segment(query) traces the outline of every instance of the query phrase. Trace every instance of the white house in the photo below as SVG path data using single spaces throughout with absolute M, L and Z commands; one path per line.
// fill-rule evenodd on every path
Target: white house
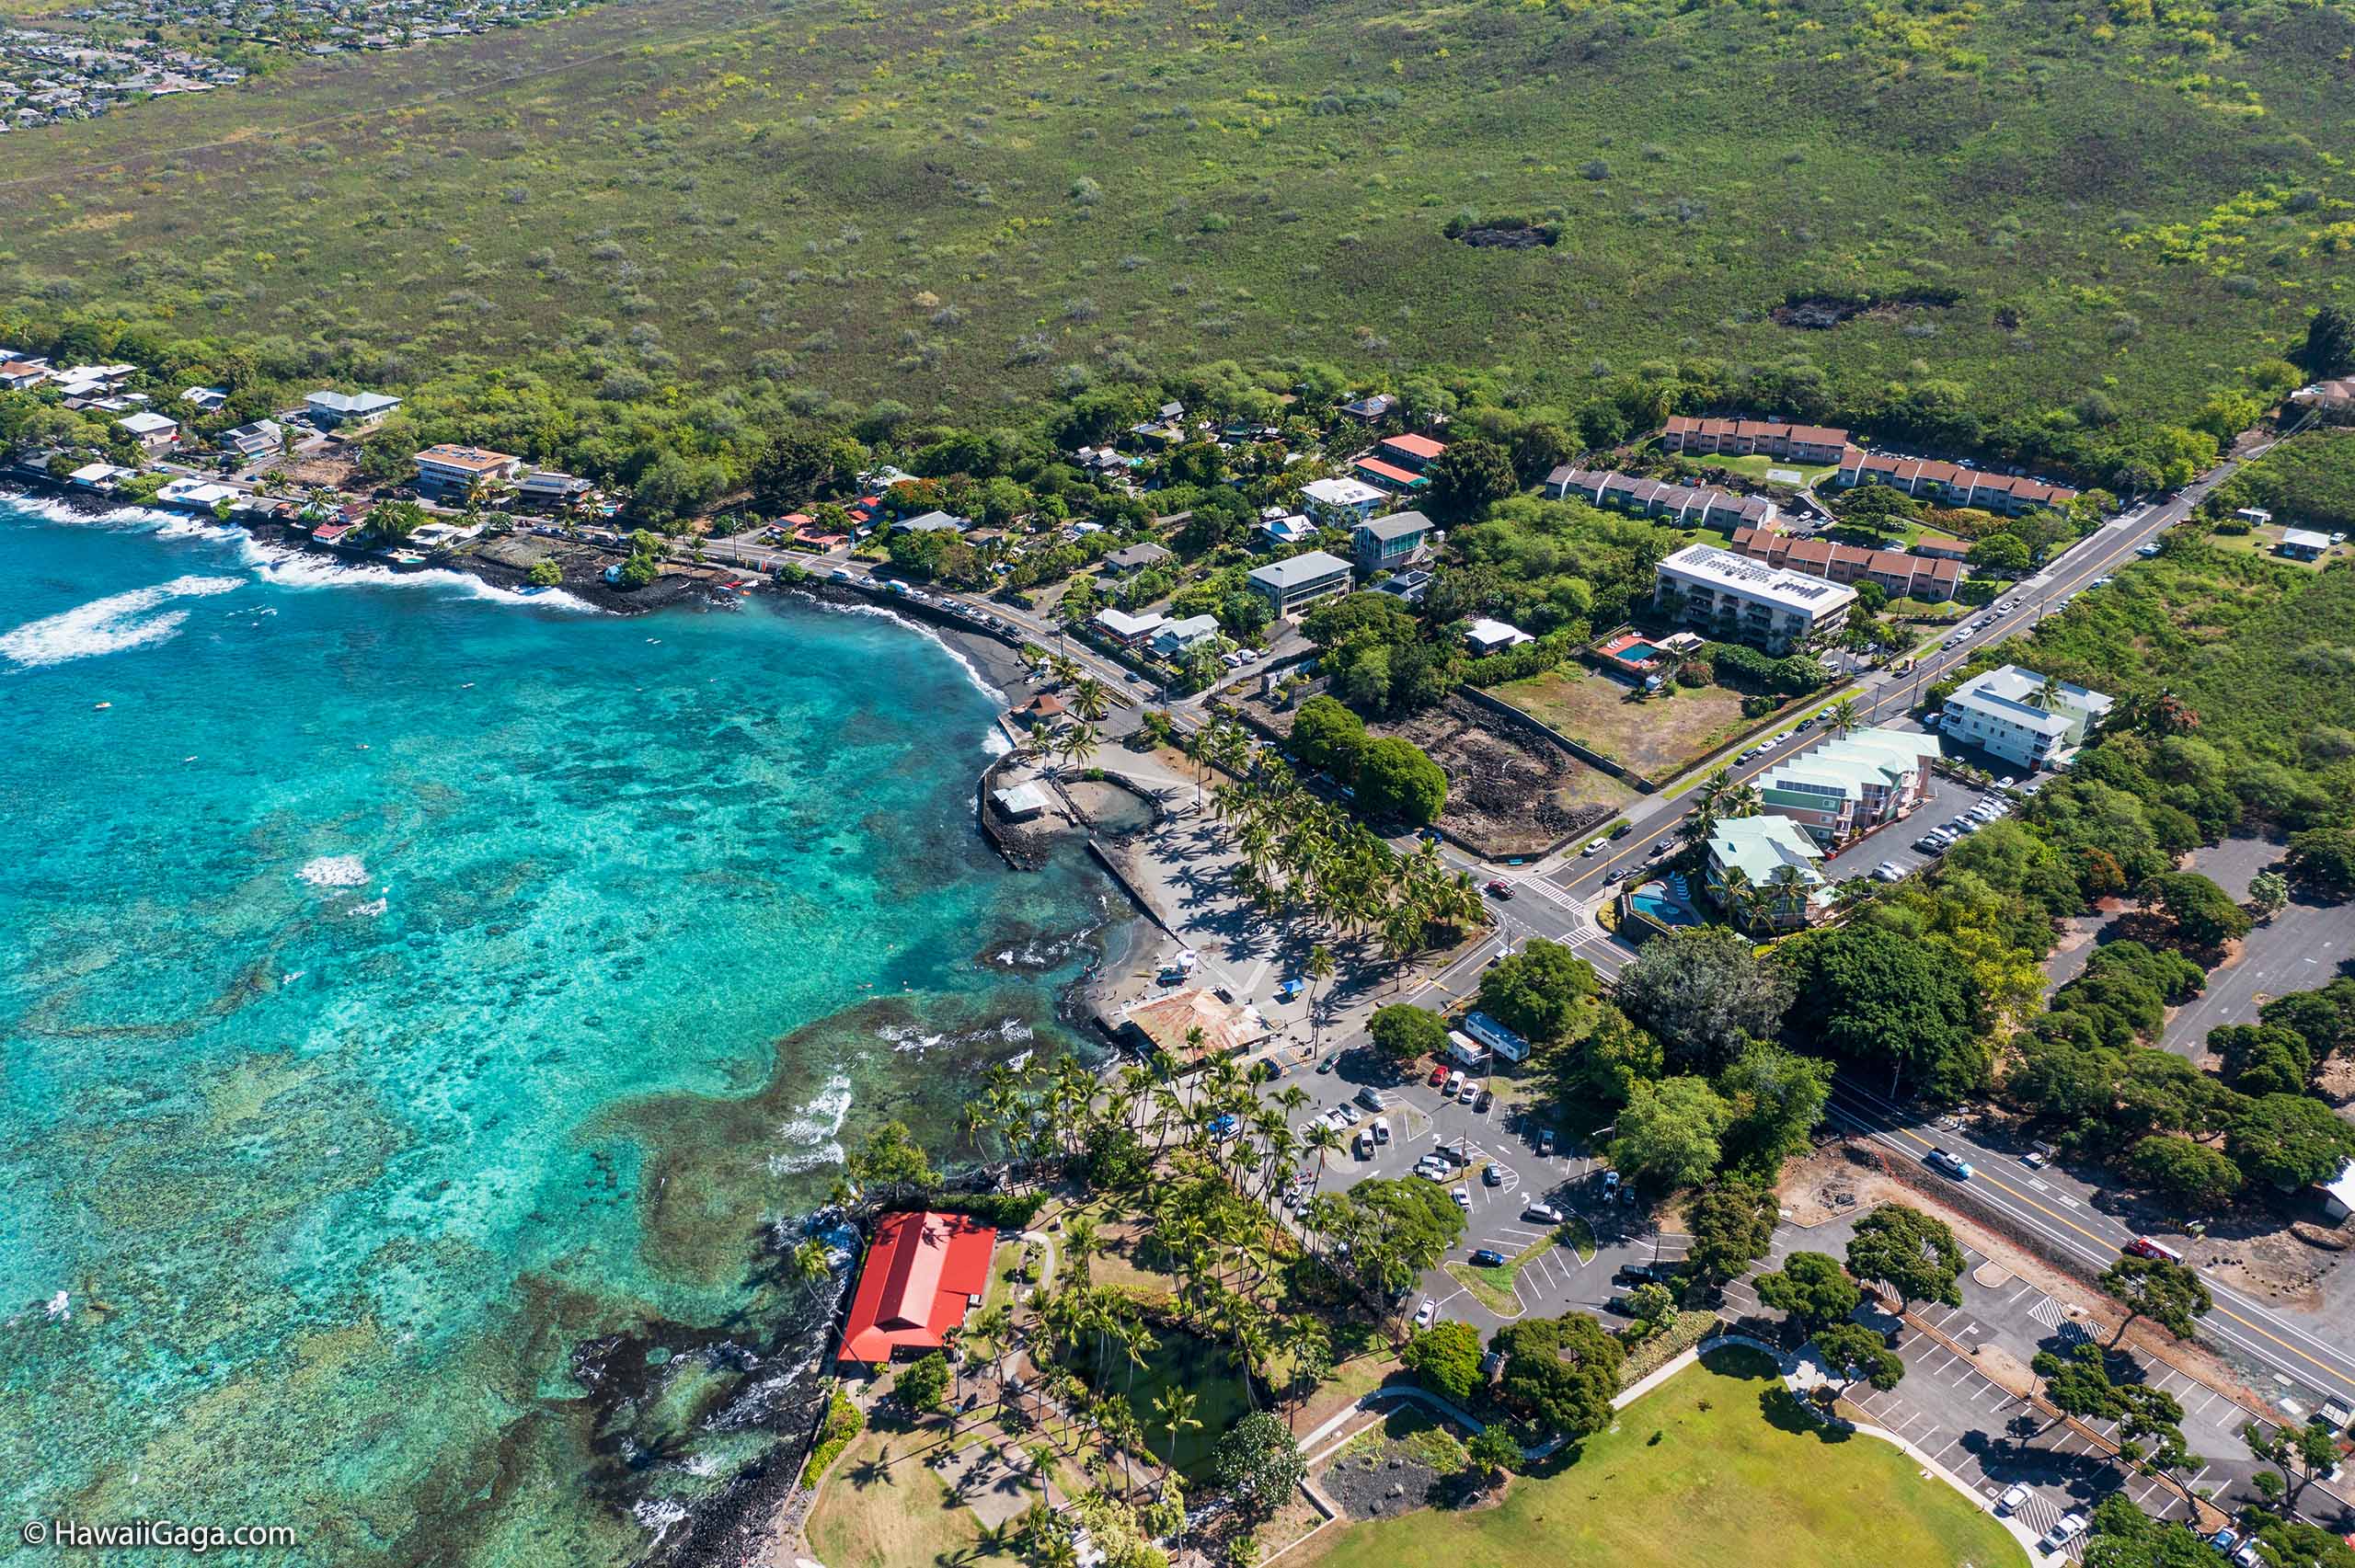
M 348 394 L 330 390 L 321 390 L 308 395 L 305 400 L 305 414 L 312 423 L 322 429 L 334 429 L 346 424 L 358 424 L 380 418 L 401 407 L 402 400 L 398 397 L 374 393 Z
M 1329 478 L 1312 481 L 1303 487 L 1302 497 L 1304 509 L 1311 518 L 1325 526 L 1351 527 L 1373 517 L 1389 499 L 1388 494 L 1371 484 L 1350 478 Z
M 2111 709 L 2112 697 L 2009 664 L 1976 676 L 1956 690 L 1945 704 L 1940 727 L 1943 735 L 2030 769 L 2046 766 L 2079 745 Z
M 1350 591 L 1354 581 L 1351 563 L 1322 551 L 1313 551 L 1253 568 L 1246 576 L 1247 586 L 1269 600 L 1279 619 L 1303 607 L 1323 598 Z
M 1465 630 L 1466 645 L 1475 655 L 1488 655 L 1535 641 L 1531 635 L 1507 623 L 1485 617 L 1474 620 Z
M 1137 615 L 1116 608 L 1108 607 L 1097 612 L 1092 623 L 1107 635 L 1125 646 L 1132 647 L 1140 646 L 1167 624 L 1166 617 L 1158 612 L 1149 612 Z
M 1151 644 L 1154 653 L 1165 658 L 1181 658 L 1219 635 L 1219 623 L 1214 615 L 1200 614 L 1178 620 L 1166 622 L 1152 635 Z

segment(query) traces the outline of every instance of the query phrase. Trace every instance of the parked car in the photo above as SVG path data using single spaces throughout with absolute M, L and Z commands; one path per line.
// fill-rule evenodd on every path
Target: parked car
M 2020 1484 L 2012 1484 L 2001 1495 L 1996 1502 L 1996 1512 L 2000 1515 L 2014 1514 L 2026 1504 L 2031 1494 L 2028 1488 Z
M 1620 1173 L 1614 1170 L 1605 1170 L 1603 1173 L 1601 1188 L 1603 1198 L 1607 1200 L 1615 1196 L 1622 1184 L 1623 1179 Z
M 1667 853 L 1675 847 L 1675 841 L 1671 839 L 1663 839 L 1653 845 L 1649 853 L 1651 856 L 1657 857 Z
M 1315 1070 L 1319 1075 L 1328 1074 L 1335 1070 L 1339 1059 L 1336 1056 L 1328 1056 L 1321 1059 Z
M 1436 1320 L 1437 1310 L 1437 1303 L 1433 1299 L 1426 1297 L 1417 1310 L 1414 1322 L 1417 1329 L 1429 1329 Z
M 1614 1315 L 1631 1318 L 1635 1315 L 1631 1299 L 1626 1296 L 1616 1296 L 1604 1302 L 1603 1310 Z
M 1370 1125 L 1370 1130 L 1376 1144 L 1389 1144 L 1392 1140 L 1391 1130 L 1385 1117 L 1376 1117 Z
M 1537 1145 L 1537 1153 L 1542 1157 L 1552 1156 L 1556 1147 L 1556 1134 L 1551 1127 L 1540 1130 Z
M 1449 1070 L 1443 1065 L 1434 1067 L 1427 1081 L 1429 1086 L 1435 1088 L 1444 1086 Z
M 1916 841 L 1913 846 L 1915 852 L 1926 855 L 1935 855 L 1942 852 L 1946 846 L 1946 841 L 1934 835 L 1927 835 Z
M 2137 555 L 2147 558 L 2158 555 L 2161 552 L 2161 546 L 2158 542 L 2153 541 L 2137 547 Z
M 1483 1185 L 1492 1188 L 1501 1186 L 1503 1179 L 1501 1168 L 1492 1162 L 1483 1168 L 1482 1174 Z
M 1482 1093 L 1478 1080 L 1466 1077 L 1456 1092 L 1456 1097 L 1459 1102 L 1468 1104 L 1475 1102 Z
M 2047 1555 L 2057 1553 L 2085 1532 L 2088 1523 L 2083 1515 L 2073 1512 L 2063 1516 L 2038 1543 L 2038 1550 Z
M 1608 839 L 1603 837 L 1598 837 L 1584 846 L 1580 852 L 1581 857 L 1591 857 L 1601 852 L 1607 846 Z
M 1501 1267 L 1507 1260 L 1501 1252 L 1489 1248 L 1478 1248 L 1470 1253 L 1469 1261 L 1476 1267 Z
M 1483 1087 L 1474 1104 L 1475 1114 L 1485 1114 L 1490 1111 L 1494 1102 L 1494 1095 L 1492 1091 Z
M 1973 1173 L 1973 1168 L 1969 1162 L 1941 1148 L 1933 1148 L 1924 1155 L 1924 1163 L 1959 1181 L 1968 1181 Z
M 1525 1207 L 1522 1214 L 1522 1219 L 1551 1225 L 1566 1223 L 1567 1216 L 1562 1210 L 1549 1204 L 1536 1201 Z
M 2228 1528 L 2218 1529 L 2210 1539 L 2208 1543 L 2218 1552 L 2228 1556 L 2241 1541 L 2237 1531 Z
M 1388 1108 L 1387 1098 L 1379 1088 L 1370 1085 L 1360 1088 L 1354 1098 L 1368 1110 L 1379 1112 Z
M 1461 1186 L 1450 1188 L 1450 1196 L 1461 1209 L 1468 1212 L 1472 1206 L 1468 1190 Z
M 1875 868 L 1873 875 L 1877 879 L 1888 883 L 1894 883 L 1902 879 L 1905 875 L 1903 868 L 1892 862 L 1884 862 Z

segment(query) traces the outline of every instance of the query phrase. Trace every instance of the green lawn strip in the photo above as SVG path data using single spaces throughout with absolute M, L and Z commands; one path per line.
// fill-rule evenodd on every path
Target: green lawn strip
M 1556 1568 L 1568 1563 L 1607 1563 L 1622 1568 L 2025 1568 L 2027 1557 L 2003 1527 L 1940 1482 L 1922 1477 L 1916 1462 L 1878 1438 L 1826 1431 L 1791 1410 L 1770 1361 L 1752 1352 L 1718 1352 L 1623 1411 L 1614 1427 L 1589 1439 L 1569 1458 L 1512 1481 L 1500 1505 L 1465 1513 L 1436 1509 L 1339 1528 L 1320 1561 L 1331 1568 L 1396 1568 L 1396 1564 L 1443 1562 L 1480 1568 Z
M 1465 1263 L 1449 1263 L 1447 1272 L 1470 1290 L 1489 1310 L 1509 1316 L 1517 1316 L 1524 1310 L 1515 1289 L 1518 1275 L 1526 1265 L 1556 1244 L 1567 1245 L 1577 1253 L 1581 1262 L 1591 1262 L 1597 1248 L 1591 1230 L 1582 1219 L 1572 1219 L 1547 1236 L 1530 1244 L 1501 1265 L 1481 1267 Z

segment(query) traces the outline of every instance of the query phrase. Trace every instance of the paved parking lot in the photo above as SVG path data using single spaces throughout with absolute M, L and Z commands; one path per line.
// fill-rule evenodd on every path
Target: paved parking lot
M 1927 864 L 1931 858 L 1913 849 L 1913 842 L 1933 829 L 1942 825 L 1977 805 L 1984 796 L 1982 791 L 1940 774 L 1932 774 L 1931 798 L 1905 819 L 1847 847 L 1819 868 L 1829 882 L 1836 883 L 1855 877 L 1869 876 L 1882 862 L 1892 862 L 1909 874 Z

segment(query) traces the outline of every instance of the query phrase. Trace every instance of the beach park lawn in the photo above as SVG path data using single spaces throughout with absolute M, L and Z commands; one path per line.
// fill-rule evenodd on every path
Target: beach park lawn
M 1189 1478 L 1205 1474 L 1216 1438 L 1252 1409 L 1228 1347 L 1168 1325 L 1153 1327 L 1159 1342 L 1134 1371 L 1132 1386 L 1126 1358 L 1118 1355 L 1107 1363 L 1107 1379 L 1111 1389 L 1127 1394 L 1150 1451 L 1166 1462 L 1170 1449 L 1170 1434 L 1155 1404 L 1164 1391 L 1175 1387 L 1193 1393 L 1197 1402 L 1190 1419 L 1202 1423 L 1199 1429 L 1189 1427 L 1178 1434 L 1178 1470 Z M 1073 1359 L 1085 1361 L 1087 1356 L 1084 1342 Z
M 998 1552 L 982 1545 L 984 1523 L 974 1509 L 953 1499 L 939 1473 L 925 1461 L 927 1452 L 942 1440 L 936 1430 L 917 1431 L 897 1423 L 862 1434 L 829 1471 L 806 1528 L 809 1545 L 819 1560 L 829 1564 L 926 1564 L 950 1561 L 981 1568 L 998 1563 L 1012 1568 L 1021 1561 L 1017 1554 Z M 1027 1487 L 1022 1497 L 998 1497 L 996 1512 L 1014 1516 L 1030 1501 Z
M 1492 688 L 1489 694 L 1523 711 L 1563 734 L 1660 784 L 1745 728 L 1740 694 L 1727 688 L 1675 689 L 1673 694 L 1639 703 L 1627 700 L 1631 688 L 1609 677 L 1567 662 L 1558 669 Z
M 1766 1413 L 1761 1396 L 1783 1392 L 1769 1360 L 1753 1351 L 1720 1350 L 1620 1413 L 1614 1427 L 1588 1440 L 1577 1459 L 1512 1480 L 1500 1506 L 1461 1512 L 1436 1509 L 1325 1531 L 1301 1555 L 1330 1568 L 1400 1568 L 1404 1564 L 1447 1563 L 1455 1568 L 1547 1568 L 1591 1563 L 1628 1568 L 2027 1568 L 2027 1554 L 2003 1527 L 1942 1482 L 1922 1477 L 1918 1462 L 1877 1437 L 1825 1436 L 1800 1415 Z

